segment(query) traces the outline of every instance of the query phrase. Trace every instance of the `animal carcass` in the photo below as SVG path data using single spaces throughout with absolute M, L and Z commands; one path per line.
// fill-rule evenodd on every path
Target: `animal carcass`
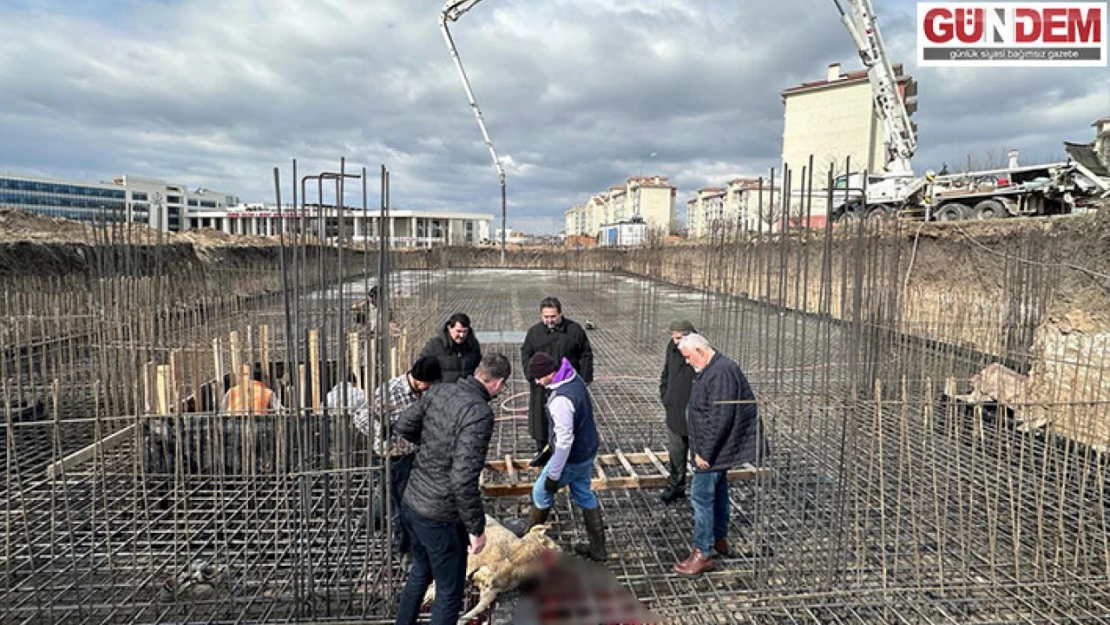
M 534 527 L 522 537 L 518 537 L 487 514 L 485 531 L 486 545 L 482 552 L 468 557 L 466 575 L 475 585 L 479 592 L 479 600 L 475 607 L 461 617 L 459 622 L 464 623 L 485 611 L 501 593 L 514 589 L 524 581 L 538 574 L 541 565 L 539 556 L 548 550 L 558 550 L 557 546 L 546 534 L 547 524 Z M 435 584 L 425 594 L 425 603 L 429 603 L 434 599 Z

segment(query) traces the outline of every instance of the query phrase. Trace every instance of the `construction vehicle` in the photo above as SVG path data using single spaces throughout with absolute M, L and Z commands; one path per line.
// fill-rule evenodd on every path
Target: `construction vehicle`
M 911 219 L 938 220 L 982 219 L 1011 216 L 1071 213 L 1095 196 L 1110 197 L 1110 164 L 1101 160 L 1089 146 L 1065 143 L 1070 156 L 1068 161 L 1020 168 L 1013 157 L 1008 168 L 939 176 L 930 171 L 919 177 L 914 174 L 911 161 L 917 149 L 916 129 L 908 117 L 915 93 L 902 91 L 880 33 L 871 0 L 845 0 L 847 11 L 839 0 L 833 0 L 843 23 L 855 45 L 867 73 L 883 134 L 885 164 L 883 172 L 851 172 L 835 179 L 828 217 L 836 223 L 894 215 Z M 475 7 L 482 0 L 446 0 L 438 21 L 500 180 L 502 205 L 502 263 L 505 249 L 505 171 L 498 157 L 447 25 Z
M 886 156 L 885 172 L 857 172 L 835 178 L 830 218 L 837 222 L 884 217 L 894 214 L 904 218 L 945 221 L 1015 216 L 1064 214 L 1080 209 L 1092 198 L 1110 196 L 1110 163 L 1102 162 L 1088 145 L 1064 143 L 1069 155 L 1068 161 L 1020 167 L 1013 151 L 1007 168 L 938 176 L 931 171 L 920 177 L 914 176 L 910 162 L 916 150 L 915 130 L 909 119 L 907 103 L 912 103 L 913 94 L 900 94 L 895 73 L 886 53 L 871 0 L 847 0 L 848 11 L 837 0 L 833 0 L 867 70 L 877 113 L 881 122 Z

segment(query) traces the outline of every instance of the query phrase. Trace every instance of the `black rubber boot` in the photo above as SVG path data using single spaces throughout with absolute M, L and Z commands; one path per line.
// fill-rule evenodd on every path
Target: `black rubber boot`
M 546 523 L 550 514 L 550 509 L 540 509 L 533 504 L 527 521 L 514 519 L 505 522 L 503 525 L 519 538 L 521 538 L 525 535 L 534 527 L 538 525 L 542 525 Z
M 551 510 L 550 508 L 546 509 L 541 509 L 533 504 L 530 514 L 528 524 L 526 531 L 530 531 L 533 527 L 547 523 Z
M 602 513 L 600 507 L 592 509 L 583 509 L 583 516 L 589 544 L 576 544 L 573 549 L 580 555 L 596 562 L 604 562 L 608 560 Z

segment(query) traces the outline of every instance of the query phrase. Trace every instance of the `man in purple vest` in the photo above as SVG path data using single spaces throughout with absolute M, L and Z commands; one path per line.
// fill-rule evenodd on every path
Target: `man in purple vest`
M 595 561 L 602 562 L 608 559 L 602 515 L 597 498 L 591 488 L 592 471 L 599 445 L 591 398 L 585 383 L 565 357 L 559 362 L 544 352 L 536 352 L 528 362 L 528 376 L 549 390 L 549 396 L 545 407 L 548 418 L 548 439 L 555 449 L 537 480 L 532 491 L 533 506 L 527 527 L 546 523 L 557 491 L 564 486 L 569 486 L 572 501 L 582 510 L 589 543 L 574 546 L 576 552 Z

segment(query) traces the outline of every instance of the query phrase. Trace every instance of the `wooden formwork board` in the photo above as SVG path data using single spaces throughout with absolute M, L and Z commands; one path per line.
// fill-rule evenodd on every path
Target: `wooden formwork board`
M 618 489 L 660 488 L 668 485 L 669 473 L 665 467 L 670 455 L 666 452 L 655 452 L 649 448 L 644 448 L 643 452 L 625 453 L 617 449 L 616 453 L 598 455 L 594 464 L 594 476 L 591 481 L 591 488 L 596 491 Z M 540 469 L 529 466 L 529 460 L 513 459 L 509 454 L 502 459 L 488 461 L 480 479 L 483 495 L 490 497 L 504 497 L 529 494 L 540 473 Z M 753 467 L 729 470 L 727 474 L 729 481 L 748 481 L 772 476 L 771 469 Z

